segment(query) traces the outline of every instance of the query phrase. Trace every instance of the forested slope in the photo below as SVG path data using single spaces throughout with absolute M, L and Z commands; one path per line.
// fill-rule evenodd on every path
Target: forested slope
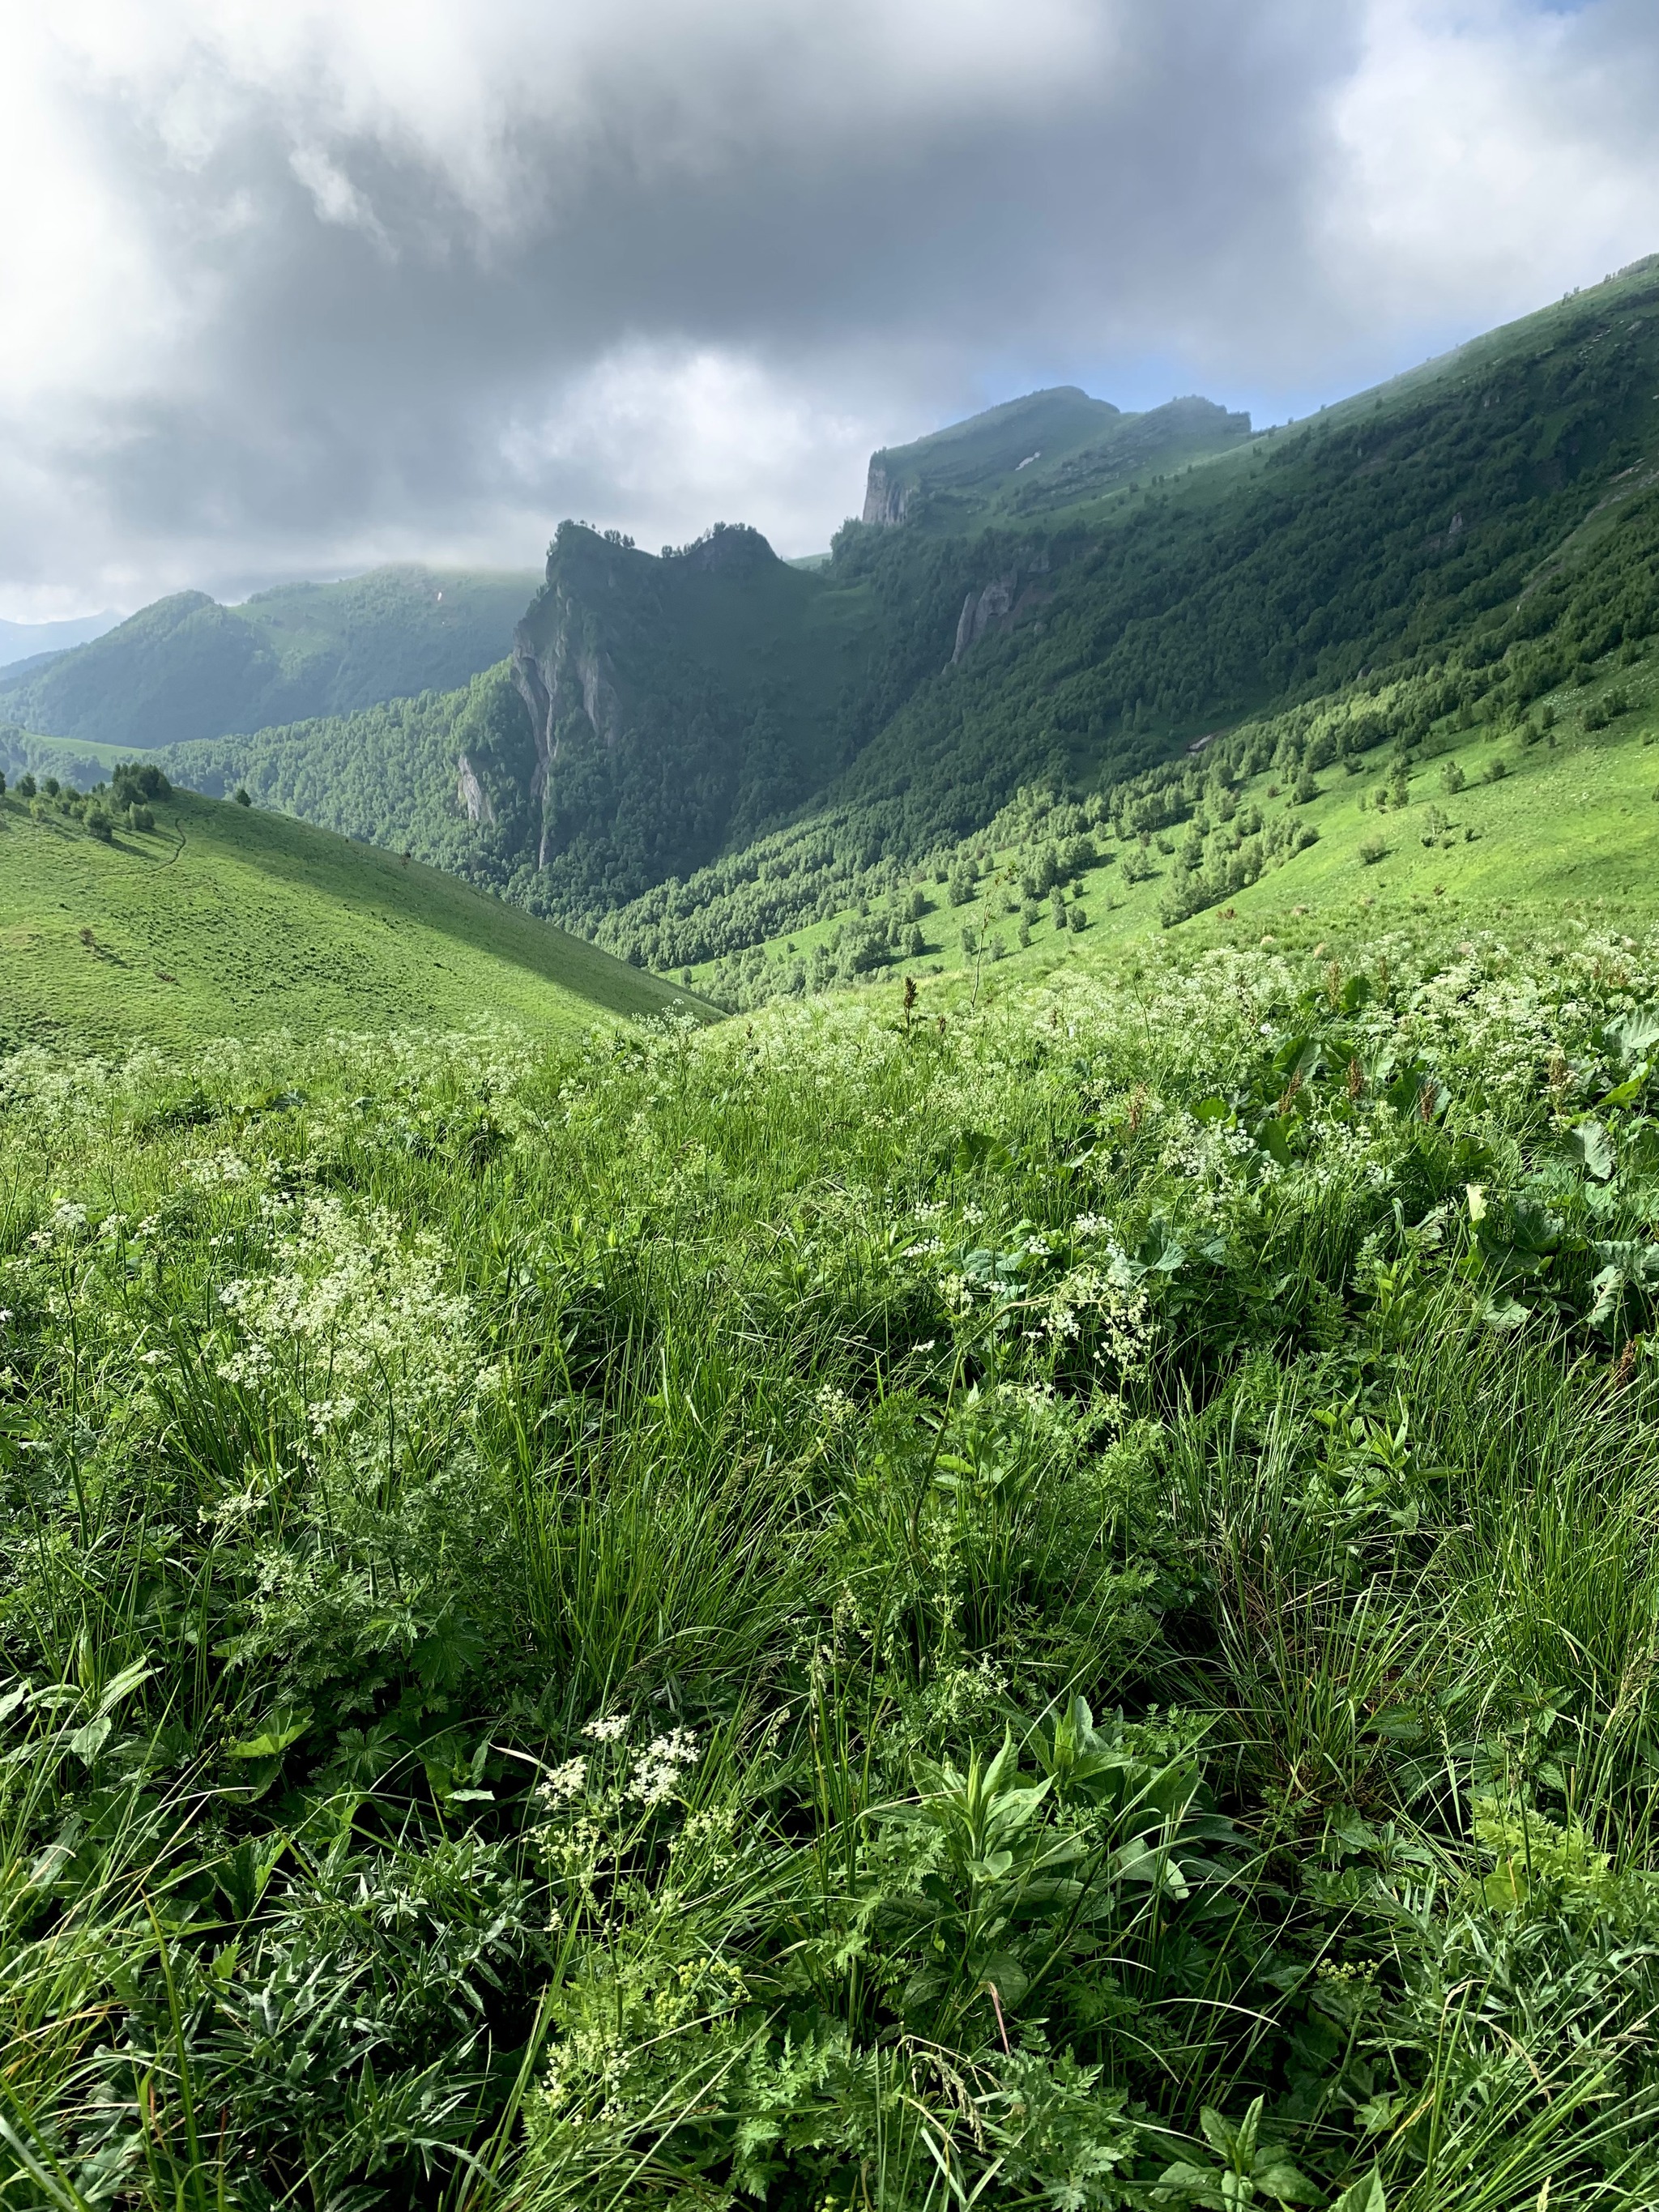
M 386 568 L 334 584 L 298 583 L 258 593 L 240 606 L 222 606 L 201 592 L 185 592 L 156 602 L 88 644 L 0 680 L 0 719 L 45 735 L 138 750 L 283 723 L 307 715 L 343 714 L 375 702 L 460 685 L 507 651 L 514 623 L 536 580 L 532 574 L 432 570 L 407 566 Z

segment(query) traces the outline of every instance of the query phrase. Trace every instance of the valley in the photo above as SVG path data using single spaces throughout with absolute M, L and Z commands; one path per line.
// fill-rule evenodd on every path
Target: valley
M 1636 2212 L 1659 2201 L 1659 256 L 1306 422 L 1266 430 L 1205 399 L 1132 414 L 1061 386 L 871 457 L 865 512 L 812 563 L 734 524 L 653 555 L 616 532 L 562 523 L 541 577 L 442 585 L 423 574 L 154 608 L 1 691 L 0 1157 L 0 2198 L 56 2212 Z

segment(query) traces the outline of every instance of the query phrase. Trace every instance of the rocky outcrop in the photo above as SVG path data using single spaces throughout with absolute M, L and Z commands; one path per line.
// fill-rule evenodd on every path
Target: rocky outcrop
M 466 752 L 461 751 L 458 757 L 458 776 L 457 799 L 471 823 L 495 825 L 496 819 L 495 809 Z
M 880 454 L 872 455 L 869 466 L 862 519 L 865 523 L 883 526 L 896 526 L 904 522 L 914 495 L 915 486 L 901 483 L 896 477 L 890 477 Z
M 958 665 L 994 621 L 1006 617 L 1012 611 L 1018 582 L 1018 572 L 1012 571 L 991 581 L 977 592 L 970 591 L 965 599 L 957 627 L 951 665 Z
M 1049 567 L 1048 554 L 1038 550 L 1020 567 L 1011 568 L 983 586 L 967 594 L 959 617 L 951 665 L 958 665 L 993 625 L 1008 625 L 1049 595 L 1036 580 L 1047 575 Z
M 592 614 L 574 604 L 562 582 L 550 577 L 549 587 L 515 631 L 511 666 L 514 682 L 529 714 L 538 760 L 530 787 L 532 802 L 540 802 L 562 749 L 572 740 L 572 719 L 580 715 L 604 752 L 612 750 L 620 734 L 622 709 L 607 658 L 593 635 Z M 536 865 L 545 868 L 550 858 L 549 830 L 544 826 Z

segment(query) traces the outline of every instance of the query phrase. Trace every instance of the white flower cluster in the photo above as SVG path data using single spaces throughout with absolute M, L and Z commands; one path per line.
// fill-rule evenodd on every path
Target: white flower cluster
M 653 1738 L 634 1766 L 627 1794 L 648 1808 L 666 1802 L 678 1792 L 683 1775 L 700 1759 L 700 1748 L 692 1730 L 677 1728 L 667 1735 Z
M 189 1159 L 184 1164 L 184 1173 L 188 1182 L 200 1190 L 208 1191 L 247 1184 L 254 1180 L 253 1171 L 246 1159 L 236 1151 L 226 1148 L 208 1155 Z
M 394 1405 L 404 1422 L 468 1394 L 489 1379 L 475 1375 L 467 1342 L 470 1304 L 442 1287 L 447 1256 L 438 1238 L 424 1231 L 405 1238 L 392 1215 L 380 1208 L 355 1213 L 331 1195 L 306 1198 L 295 1231 L 276 1239 L 270 1272 L 231 1281 L 220 1292 L 221 1307 L 237 1329 L 236 1343 L 218 1366 L 220 1376 L 233 1383 L 297 1392 L 314 1435 L 346 1429 L 371 1395 Z

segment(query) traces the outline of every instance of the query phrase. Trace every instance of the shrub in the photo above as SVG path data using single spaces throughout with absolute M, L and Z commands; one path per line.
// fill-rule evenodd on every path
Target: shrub
M 36 779 L 31 772 L 27 771 L 20 777 L 16 791 L 20 797 L 27 799 L 33 799 L 37 793 Z
M 239 785 L 234 795 L 234 804 L 245 808 L 251 808 L 252 802 L 246 787 Z
M 1384 837 L 1376 833 L 1362 842 L 1358 848 L 1358 857 L 1363 866 L 1375 866 L 1386 857 L 1389 848 Z
M 1499 757 L 1489 763 L 1483 772 L 1482 781 L 1491 783 L 1504 780 L 1509 773 L 1505 762 Z
M 111 816 L 102 805 L 94 803 L 88 809 L 85 817 L 86 828 L 94 837 L 106 843 L 112 842 L 113 826 Z
M 118 763 L 112 775 L 112 793 L 117 805 L 126 805 L 145 801 L 167 800 L 173 795 L 168 778 L 154 762 L 127 761 Z
M 1067 919 L 1070 931 L 1076 935 L 1081 933 L 1088 927 L 1086 912 L 1081 904 L 1074 902 L 1069 909 Z

